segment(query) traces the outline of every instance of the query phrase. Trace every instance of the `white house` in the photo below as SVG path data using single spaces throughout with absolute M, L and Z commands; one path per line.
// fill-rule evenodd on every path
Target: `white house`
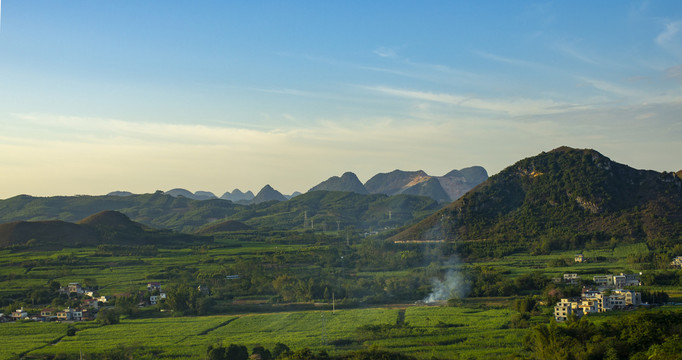
M 28 314 L 21 306 L 21 308 L 14 311 L 11 316 L 15 320 L 27 319 L 28 318 Z

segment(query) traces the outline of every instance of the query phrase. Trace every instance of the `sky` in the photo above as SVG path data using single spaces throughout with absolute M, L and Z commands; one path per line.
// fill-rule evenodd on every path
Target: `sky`
M 3 0 L 0 5 L 0 199 L 23 194 L 38 196 L 89 194 L 100 195 L 116 190 L 143 193 L 180 188 L 213 192 L 218 196 L 237 188 L 257 192 L 267 183 L 284 194 L 303 192 L 330 177 L 352 171 L 364 182 L 375 174 L 395 170 L 423 170 L 435 176 L 473 165 L 484 166 L 491 176 L 519 160 L 561 146 L 594 149 L 617 162 L 641 169 L 676 171 L 682 169 L 682 7 L 681 1 L 289 1 L 179 1 Z

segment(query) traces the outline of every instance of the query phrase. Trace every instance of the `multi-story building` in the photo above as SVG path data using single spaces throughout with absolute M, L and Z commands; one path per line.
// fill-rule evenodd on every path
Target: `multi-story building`
M 630 290 L 617 289 L 607 294 L 601 291 L 587 290 L 584 291 L 580 300 L 575 299 L 562 299 L 555 307 L 555 317 L 556 321 L 566 321 L 571 314 L 575 314 L 578 318 L 591 313 L 604 312 L 616 309 L 622 309 L 628 306 L 637 306 L 641 305 L 641 293 Z

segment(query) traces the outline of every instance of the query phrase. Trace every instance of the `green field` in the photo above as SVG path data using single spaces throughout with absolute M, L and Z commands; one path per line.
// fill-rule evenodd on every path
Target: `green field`
M 122 320 L 120 324 L 104 326 L 83 323 L 77 324 L 78 332 L 73 336 L 65 336 L 68 324 L 44 323 L 9 323 L 0 325 L 3 346 L 1 356 L 6 359 L 20 354 L 31 356 L 46 354 L 84 355 L 95 359 L 96 354 L 126 346 L 141 347 L 156 353 L 155 358 L 203 358 L 208 345 L 220 343 L 227 345 L 232 343 L 245 345 L 250 349 L 259 345 L 270 348 L 280 341 L 294 350 L 304 348 L 336 354 L 361 349 L 383 349 L 400 352 L 425 359 L 435 356 L 439 358 L 498 358 L 519 352 L 524 330 L 506 329 L 511 312 L 505 309 L 478 309 L 472 308 L 414 306 L 405 308 L 371 308 L 330 311 L 310 311 L 220 316 L 141 319 Z M 356 330 L 365 325 L 396 324 L 402 311 L 407 328 L 398 329 L 387 338 L 365 338 Z

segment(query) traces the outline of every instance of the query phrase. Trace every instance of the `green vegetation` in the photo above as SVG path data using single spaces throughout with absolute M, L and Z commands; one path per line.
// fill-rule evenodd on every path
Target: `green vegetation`
M 623 244 L 646 243 L 651 253 L 633 260 L 660 263 L 670 262 L 671 257 L 682 252 L 682 182 L 670 174 L 638 170 L 613 162 L 595 151 L 562 148 L 522 160 L 493 176 L 482 185 L 419 224 L 397 235 L 394 239 L 451 239 L 456 252 L 465 257 L 496 258 L 522 251 L 529 251 L 536 255 L 546 254 L 558 250 L 598 249 Z
M 75 281 L 110 298 L 94 321 L 69 324 L 20 322 L 0 324 L 4 358 L 89 358 L 108 359 L 239 358 L 256 353 L 263 359 L 367 359 L 375 357 L 390 359 L 547 358 L 549 349 L 569 347 L 551 354 L 557 358 L 590 359 L 625 358 L 631 348 L 635 357 L 665 358 L 679 350 L 679 308 L 660 316 L 658 310 L 591 314 L 579 322 L 557 325 L 551 320 L 554 302 L 577 295 L 599 275 L 640 272 L 642 300 L 652 303 L 682 302 L 682 270 L 670 268 L 671 257 L 681 255 L 682 213 L 679 180 L 618 165 L 594 152 L 560 149 L 517 163 L 444 210 L 403 232 L 399 227 L 430 215 L 440 206 L 426 197 L 370 195 L 335 192 L 312 192 L 287 201 L 244 206 L 220 200 L 199 202 L 158 193 L 126 197 L 33 198 L 22 196 L 0 202 L 0 217 L 39 220 L 57 210 L 61 219 L 84 218 L 81 212 L 112 206 L 141 222 L 212 235 L 203 237 L 153 230 L 111 210 L 88 217 L 77 223 L 49 222 L 4 224 L 4 248 L 0 250 L 0 305 L 6 315 L 22 306 L 32 315 L 44 308 L 82 307 L 85 296 L 58 290 Z M 160 289 L 147 289 L 147 282 L 160 282 L 164 295 L 154 305 L 149 297 L 161 295 Z M 562 281 L 564 273 L 577 274 L 578 285 Z M 575 263 L 574 254 L 582 252 L 587 262 Z M 647 336 L 634 346 L 635 333 Z M 384 229 L 377 236 L 364 234 L 378 228 Z M 661 330 L 646 332 L 638 323 Z M 394 239 L 445 241 L 399 242 Z M 38 223 L 38 231 L 24 228 Z
M 411 195 L 390 196 L 379 194 L 369 195 L 341 192 L 315 191 L 298 196 L 288 201 L 279 202 L 273 201 L 251 205 L 242 205 L 219 199 L 201 201 L 167 195 L 160 192 L 122 197 L 118 196 L 85 196 L 40 198 L 23 195 L 0 201 L 0 222 L 60 220 L 70 222 L 75 222 L 105 210 L 113 210 L 123 213 L 133 220 L 154 228 L 169 229 L 186 233 L 192 233 L 223 221 L 236 221 L 255 228 L 273 230 L 302 230 L 313 225 L 319 230 L 356 229 L 363 230 L 405 226 L 420 220 L 441 208 L 440 204 L 427 197 Z M 306 210 L 309 223 L 305 222 Z M 388 215 L 389 209 L 391 213 L 390 220 Z
M 546 360 L 557 359 L 643 359 L 666 360 L 682 358 L 682 344 L 680 337 L 682 330 L 682 312 L 661 311 L 663 312 L 639 311 L 631 314 L 623 314 L 617 318 L 611 317 L 606 321 L 600 321 L 596 324 L 586 317 L 579 321 L 573 321 L 564 326 L 559 326 L 555 323 L 533 327 L 525 342 L 533 358 Z

